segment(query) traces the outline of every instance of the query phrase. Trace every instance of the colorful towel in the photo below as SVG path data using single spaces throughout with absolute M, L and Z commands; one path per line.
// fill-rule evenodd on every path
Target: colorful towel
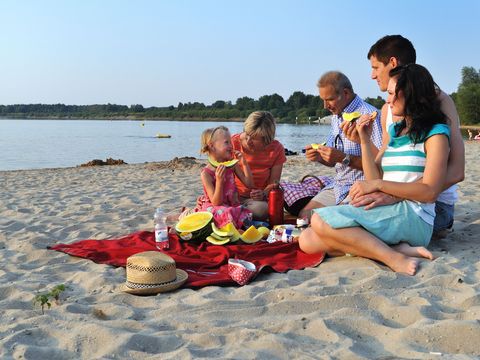
M 221 246 L 212 245 L 206 242 L 196 244 L 180 241 L 176 235 L 169 233 L 170 249 L 163 251 L 176 261 L 177 268 L 187 271 L 189 277 L 187 283 L 183 286 L 195 288 L 211 285 L 232 285 L 236 284 L 228 274 L 228 258 L 234 258 L 249 261 L 256 265 L 258 273 L 265 268 L 278 272 L 284 272 L 291 269 L 300 269 L 317 266 L 324 258 L 324 254 L 309 255 L 302 252 L 296 243 L 286 243 L 278 242 L 271 244 L 262 241 L 254 244 L 245 244 Z M 71 244 L 57 244 L 48 249 L 64 252 L 70 255 L 89 259 L 97 263 L 106 264 L 125 267 L 127 258 L 134 254 L 145 251 L 156 250 L 153 232 L 141 231 L 117 239 L 99 240 L 81 240 Z

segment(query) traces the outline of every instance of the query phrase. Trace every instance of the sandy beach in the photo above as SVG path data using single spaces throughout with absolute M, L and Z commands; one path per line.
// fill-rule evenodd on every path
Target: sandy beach
M 383 265 L 366 259 L 349 257 L 327 258 L 319 267 L 284 273 L 261 274 L 251 283 L 242 287 L 205 287 L 197 290 L 185 289 L 149 297 L 140 297 L 120 292 L 118 288 L 125 280 L 125 270 L 47 250 L 47 246 L 90 238 L 115 238 L 140 230 L 151 230 L 155 207 L 171 210 L 193 205 L 201 190 L 199 176 L 202 160 L 189 160 L 131 165 L 0 172 L 0 328 L 0 359 L 192 359 L 200 358 L 245 359 L 438 359 L 471 359 L 480 357 L 480 249 L 478 245 L 480 237 L 480 166 L 478 162 L 480 143 L 466 143 L 466 179 L 460 185 L 454 228 L 445 238 L 432 242 L 429 247 L 437 258 L 433 261 L 423 261 L 417 275 L 412 277 L 394 273 Z M 309 173 L 332 174 L 332 170 L 307 162 L 302 156 L 288 157 L 283 179 L 296 180 Z M 60 284 L 67 286 L 59 301 L 43 311 L 32 303 L 35 296 Z

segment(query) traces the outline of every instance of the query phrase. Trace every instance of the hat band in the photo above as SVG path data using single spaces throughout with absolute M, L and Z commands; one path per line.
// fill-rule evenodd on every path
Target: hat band
M 127 280 L 126 282 L 126 286 L 132 289 L 141 289 L 156 288 L 162 286 L 168 285 L 173 283 L 177 281 L 177 279 L 174 279 L 174 280 L 167 282 L 160 283 L 156 284 L 149 284 L 137 283 L 131 282 Z

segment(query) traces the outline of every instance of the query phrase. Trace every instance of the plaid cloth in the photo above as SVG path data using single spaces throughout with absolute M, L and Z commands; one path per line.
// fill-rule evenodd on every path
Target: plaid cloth
M 327 176 L 320 176 L 316 177 L 306 177 L 303 181 L 299 182 L 293 182 L 281 181 L 280 184 L 284 192 L 284 200 L 288 206 L 292 206 L 295 202 L 301 199 L 308 197 L 312 197 L 318 194 L 321 190 L 333 187 L 333 179 Z
M 336 174 L 334 181 L 334 190 L 337 204 L 343 201 L 346 197 L 352 185 L 358 180 L 363 180 L 364 176 L 363 171 L 357 170 L 339 163 L 335 164 Z M 361 156 L 361 148 L 360 144 L 355 143 L 347 139 L 339 127 L 343 120 L 342 116 L 333 115 L 331 123 L 331 130 L 327 140 L 327 146 L 336 148 L 347 154 L 357 156 Z M 380 117 L 381 112 L 371 105 L 362 100 L 358 95 L 344 108 L 343 113 L 348 113 L 357 111 L 363 114 L 370 113 L 374 111 L 378 112 L 376 120 L 372 124 L 373 128 L 371 138 L 374 145 L 379 149 L 382 147 L 382 131 Z

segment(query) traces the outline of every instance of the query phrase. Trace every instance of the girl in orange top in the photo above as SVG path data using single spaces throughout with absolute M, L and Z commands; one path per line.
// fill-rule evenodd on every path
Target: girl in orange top
M 285 151 L 283 145 L 278 141 L 274 139 L 276 127 L 274 117 L 270 112 L 260 111 L 255 111 L 248 116 L 244 123 L 244 132 L 232 136 L 233 149 L 242 153 L 250 168 L 253 176 L 254 187 L 251 189 L 244 185 L 237 176 L 235 180 L 240 197 L 240 202 L 252 211 L 254 220 L 266 220 L 268 217 L 268 205 L 267 198 L 269 192 L 275 183 L 280 181 L 283 165 L 286 161 Z

